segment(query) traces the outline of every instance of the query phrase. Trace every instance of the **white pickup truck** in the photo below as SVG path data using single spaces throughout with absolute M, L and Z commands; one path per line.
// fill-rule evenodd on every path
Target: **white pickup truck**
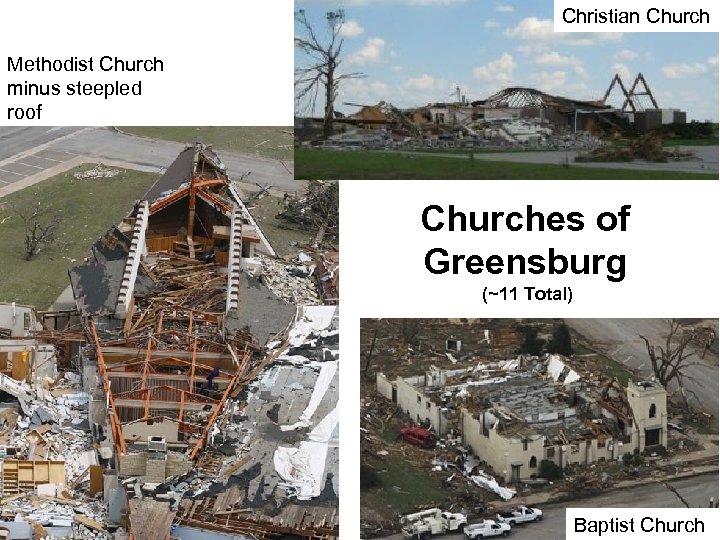
M 485 520 L 482 522 L 466 526 L 463 531 L 464 533 L 469 539 L 484 538 L 496 536 L 502 536 L 506 537 L 510 535 L 511 531 L 511 526 L 505 523 L 498 523 L 493 520 Z
M 522 523 L 541 520 L 543 516 L 542 511 L 536 508 L 531 508 L 524 506 L 520 506 L 514 509 L 506 511 L 502 511 L 496 514 L 496 518 L 498 522 L 505 523 L 513 526 L 517 524 Z
M 425 540 L 434 535 L 457 531 L 463 526 L 467 524 L 467 519 L 465 515 L 460 513 L 456 513 L 444 512 L 437 508 L 435 508 L 411 514 L 401 517 L 401 522 L 404 526 L 402 530 L 403 535 L 408 538 L 415 538 L 421 540 Z

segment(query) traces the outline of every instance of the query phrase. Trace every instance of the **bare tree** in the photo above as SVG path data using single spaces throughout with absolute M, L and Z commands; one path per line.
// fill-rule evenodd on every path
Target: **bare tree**
M 318 231 L 314 240 L 314 245 L 320 245 L 327 233 L 332 238 L 337 238 L 339 225 L 339 187 L 338 182 L 332 182 L 310 181 L 308 188 L 308 197 L 315 202 L 312 207 L 314 209 L 315 223 Z
M 687 347 L 693 339 L 692 333 L 683 331 L 681 324 L 673 318 L 669 323 L 669 329 L 663 345 L 651 344 L 647 337 L 640 335 L 640 337 L 645 343 L 655 377 L 666 389 L 672 381 L 676 381 L 686 406 L 688 406 L 688 393 L 695 394 L 685 387 L 685 381 L 694 379 L 686 373 L 689 367 L 700 365 L 700 362 L 694 362 L 687 360 L 695 353 L 692 351 L 686 352 Z
M 376 342 L 379 330 L 379 319 L 375 319 L 373 322 L 373 335 L 371 344 L 370 348 L 366 354 L 366 360 L 364 370 L 364 374 L 367 374 L 371 364 L 373 357 Z M 369 319 L 367 323 L 369 324 Z
M 15 205 L 13 207 L 14 213 L 23 221 L 24 227 L 24 259 L 28 261 L 34 258 L 46 246 L 54 242 L 56 232 L 62 220 L 60 211 L 52 208 L 38 201 L 36 205 L 29 205 L 25 206 Z
M 418 344 L 418 335 L 420 332 L 422 325 L 422 320 L 412 318 L 410 319 L 407 318 L 403 319 L 397 319 L 394 323 L 400 334 L 405 344 L 409 346 L 413 346 Z
M 308 58 L 308 64 L 295 69 L 295 91 L 296 109 L 303 100 L 309 100 L 311 110 L 314 109 L 319 92 L 323 92 L 325 100 L 323 126 L 323 137 L 327 139 L 332 133 L 332 125 L 334 114 L 334 102 L 337 96 L 339 84 L 342 80 L 365 77 L 360 72 L 340 74 L 338 70 L 342 62 L 340 58 L 344 41 L 340 34 L 345 21 L 345 13 L 342 9 L 327 12 L 325 16 L 327 24 L 328 36 L 324 39 L 319 38 L 315 30 L 307 18 L 304 10 L 300 9 L 295 12 L 295 19 L 302 29 L 303 35 L 296 35 L 294 40 L 296 48 L 302 51 Z

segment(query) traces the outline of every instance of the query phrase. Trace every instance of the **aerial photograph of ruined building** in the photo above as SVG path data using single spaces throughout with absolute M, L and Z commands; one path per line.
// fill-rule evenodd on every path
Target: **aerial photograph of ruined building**
M 4 143 L 0 163 L 0 538 L 19 540 L 102 538 L 142 540 L 333 538 L 338 537 L 338 463 L 339 275 L 337 183 L 294 181 L 290 130 L 278 128 L 0 128 Z
M 482 2 L 420 2 L 409 5 L 401 0 L 348 4 L 345 9 L 328 0 L 295 2 L 295 172 L 297 179 L 334 178 L 361 179 L 617 179 L 718 179 L 718 41 L 708 34 L 553 33 L 553 2 L 486 3 Z M 429 32 L 444 39 L 428 41 Z
M 442 532 L 470 538 L 506 535 L 531 539 L 553 539 L 565 537 L 565 507 L 713 507 L 718 503 L 718 319 L 361 319 L 361 530 L 364 538 L 396 537 L 428 538 Z

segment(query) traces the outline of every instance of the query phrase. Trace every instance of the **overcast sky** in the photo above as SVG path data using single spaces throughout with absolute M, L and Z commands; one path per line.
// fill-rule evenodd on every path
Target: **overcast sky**
M 628 88 L 638 73 L 642 71 L 661 108 L 680 108 L 688 112 L 688 119 L 718 121 L 718 35 L 713 33 L 615 33 L 553 34 L 552 0 L 347 0 L 343 2 L 323 0 L 296 0 L 295 7 L 304 9 L 308 17 L 322 32 L 325 12 L 342 7 L 345 11 L 343 72 L 360 71 L 367 75 L 365 79 L 344 81 L 335 108 L 347 112 L 358 110 L 341 103 L 375 104 L 382 99 L 400 107 L 417 106 L 436 101 L 453 101 L 457 85 L 470 101 L 483 98 L 507 86 L 530 86 L 549 93 L 580 99 L 601 99 L 615 73 L 619 73 Z M 609 101 L 618 104 L 621 93 L 617 88 Z M 296 50 L 295 63 L 300 66 L 305 60 Z

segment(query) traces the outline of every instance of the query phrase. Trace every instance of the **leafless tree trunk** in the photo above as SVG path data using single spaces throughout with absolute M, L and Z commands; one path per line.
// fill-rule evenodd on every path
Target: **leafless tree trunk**
M 55 239 L 55 233 L 62 220 L 60 212 L 40 202 L 35 205 L 29 206 L 13 206 L 14 213 L 19 216 L 24 225 L 24 259 L 28 261 L 34 258 L 46 246 L 52 243 Z
M 345 14 L 343 9 L 327 12 L 325 17 L 328 25 L 328 31 L 327 44 L 323 44 L 316 34 L 315 30 L 307 19 L 305 11 L 301 9 L 295 12 L 295 19 L 304 34 L 295 36 L 295 47 L 304 52 L 308 60 L 308 64 L 295 69 L 295 91 L 296 109 L 302 101 L 309 100 L 310 108 L 314 110 L 319 90 L 324 91 L 324 97 L 323 137 L 327 139 L 332 133 L 332 126 L 334 115 L 334 103 L 337 96 L 339 83 L 343 80 L 365 77 L 363 73 L 354 73 L 338 74 L 338 69 L 342 62 L 340 58 L 344 41 L 340 36 L 341 30 L 345 22 Z
M 370 348 L 366 356 L 366 360 L 364 369 L 364 373 L 367 374 L 372 361 L 374 351 L 377 337 L 379 329 L 379 320 L 374 320 L 373 336 Z
M 639 336 L 645 343 L 655 377 L 666 389 L 671 381 L 676 381 L 686 406 L 688 406 L 688 394 L 694 394 L 685 387 L 685 380 L 693 380 L 687 373 L 687 369 L 700 363 L 687 360 L 695 353 L 684 351 L 692 339 L 692 333 L 683 331 L 681 325 L 676 319 L 669 321 L 669 330 L 663 345 L 657 345 L 650 343 L 649 339 L 641 335 Z
M 397 327 L 406 345 L 417 345 L 417 338 L 421 328 L 421 319 L 399 319 L 397 322 Z

